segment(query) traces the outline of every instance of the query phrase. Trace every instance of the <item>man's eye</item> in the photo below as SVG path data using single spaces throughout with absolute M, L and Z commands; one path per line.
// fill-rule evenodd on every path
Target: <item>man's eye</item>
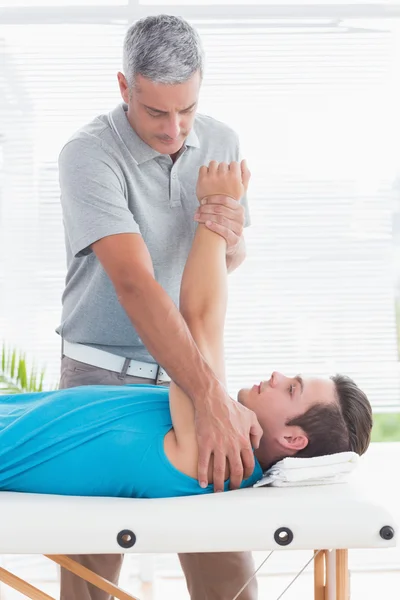
M 149 111 L 148 110 L 148 114 L 152 117 L 157 118 L 163 116 L 162 113 L 153 113 Z
M 289 387 L 290 396 L 291 395 L 293 395 L 294 391 L 296 386 L 292 384 Z

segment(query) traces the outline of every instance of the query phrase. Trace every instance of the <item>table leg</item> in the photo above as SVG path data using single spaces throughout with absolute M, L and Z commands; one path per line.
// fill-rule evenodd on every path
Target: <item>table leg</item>
M 92 584 L 119 600 L 137 600 L 139 599 L 129 594 L 102 577 L 68 557 L 63 555 L 46 555 L 46 557 Z
M 348 560 L 348 549 L 342 549 L 340 550 L 336 550 L 336 600 L 349 600 L 349 583 Z
M 3 568 L 0 568 L 0 580 L 10 587 L 14 589 L 22 594 L 26 597 L 32 600 L 55 600 L 54 598 L 43 592 L 37 588 Z
M 314 600 L 325 600 L 325 551 L 321 550 L 319 552 L 314 550 Z

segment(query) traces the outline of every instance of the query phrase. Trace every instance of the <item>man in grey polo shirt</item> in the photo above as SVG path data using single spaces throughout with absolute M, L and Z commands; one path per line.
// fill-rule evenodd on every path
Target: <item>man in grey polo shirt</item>
M 232 272 L 246 257 L 242 230 L 248 219 L 246 202 L 238 203 L 224 196 L 213 196 L 200 207 L 196 196 L 196 184 L 199 167 L 213 160 L 227 163 L 239 159 L 238 137 L 230 128 L 211 118 L 195 114 L 203 70 L 203 54 L 197 33 L 182 19 L 163 15 L 140 20 L 128 30 L 124 44 L 124 74 L 117 73 L 123 103 L 106 115 L 100 116 L 74 134 L 61 151 L 59 165 L 68 270 L 63 298 L 62 322 L 57 331 L 64 338 L 60 386 L 65 388 L 79 385 L 141 383 L 168 384 L 169 376 L 187 393 L 194 403 L 199 447 L 199 485 L 207 486 L 209 465 L 213 470 L 215 491 L 222 491 L 225 466 L 229 461 L 232 485 L 238 488 L 243 477 L 249 476 L 254 466 L 252 446 L 258 446 L 262 431 L 253 413 L 231 399 L 199 352 L 177 307 L 182 273 L 198 221 L 204 223 L 227 239 L 227 267 Z M 180 556 L 192 600 L 228 600 L 234 596 L 252 573 L 252 560 L 248 553 L 194 554 Z M 64 570 L 61 577 L 61 600 L 108 600 L 110 596 Z M 116 583 L 123 560 L 119 555 L 74 556 L 78 561 Z M 240 596 L 241 600 L 256 599 L 256 585 L 254 581 Z

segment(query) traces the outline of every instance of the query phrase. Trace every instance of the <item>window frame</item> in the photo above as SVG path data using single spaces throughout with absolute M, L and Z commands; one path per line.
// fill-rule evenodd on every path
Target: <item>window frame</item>
M 372 4 L 368 3 L 319 4 L 300 3 L 296 5 L 286 3 L 250 4 L 195 4 L 191 5 L 179 4 L 157 4 L 147 5 L 141 4 L 139 0 L 127 0 L 126 5 L 104 6 L 40 6 L 0 7 L 0 22 L 5 25 L 10 24 L 73 23 L 111 23 L 126 19 L 130 22 L 142 17 L 153 14 L 166 13 L 173 15 L 179 15 L 189 20 L 200 21 L 217 19 L 226 20 L 229 7 L 229 21 L 247 21 L 257 19 L 345 19 L 350 18 L 373 19 L 387 19 L 400 18 L 400 4 L 399 0 L 389 3 L 385 0 L 376 1 Z

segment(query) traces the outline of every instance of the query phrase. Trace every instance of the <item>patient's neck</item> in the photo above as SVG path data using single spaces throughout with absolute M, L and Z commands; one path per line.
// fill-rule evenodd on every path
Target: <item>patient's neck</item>
M 254 454 L 261 467 L 263 472 L 267 471 L 273 464 L 278 461 L 280 457 L 278 456 L 276 452 L 271 452 L 271 449 L 268 449 L 268 444 L 263 444 L 261 440 L 259 448 L 254 451 Z

